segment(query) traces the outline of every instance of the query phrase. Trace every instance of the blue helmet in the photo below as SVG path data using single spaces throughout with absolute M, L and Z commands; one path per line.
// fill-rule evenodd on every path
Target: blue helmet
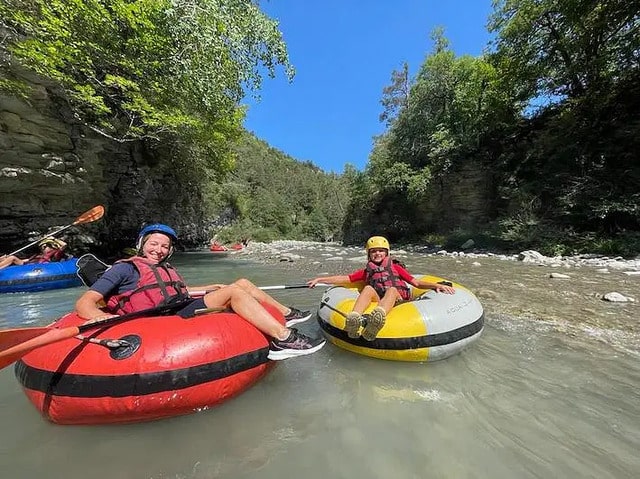
M 146 236 L 153 233 L 161 233 L 167 235 L 171 239 L 172 245 L 177 242 L 178 239 L 175 230 L 168 226 L 163 224 L 155 223 L 157 224 L 152 224 L 145 227 L 139 232 L 138 238 L 136 244 L 136 248 L 140 251 L 143 245 L 143 241 Z

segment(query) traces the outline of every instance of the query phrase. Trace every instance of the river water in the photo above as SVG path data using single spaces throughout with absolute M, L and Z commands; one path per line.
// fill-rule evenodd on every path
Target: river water
M 313 356 L 284 361 L 256 386 L 221 406 L 194 414 L 155 422 L 121 426 L 57 426 L 44 421 L 25 398 L 10 366 L 0 372 L 0 467 L 3 477 L 175 479 L 304 477 L 309 478 L 631 478 L 640 477 L 640 310 L 639 303 L 607 304 L 596 296 L 613 290 L 639 299 L 640 278 L 582 268 L 565 271 L 571 280 L 549 279 L 549 269 L 494 259 L 473 260 L 426 257 L 412 253 L 405 259 L 411 271 L 448 277 L 476 291 L 486 310 L 485 330 L 481 339 L 459 354 L 439 362 L 423 364 L 390 362 L 368 358 L 329 345 Z M 213 259 L 205 252 L 178 255 L 173 261 L 191 284 L 225 282 L 245 276 L 259 285 L 291 284 L 324 273 L 350 271 L 359 265 L 349 261 L 263 264 L 247 259 Z M 71 309 L 82 287 L 58 291 L 0 296 L 0 328 L 43 325 Z M 323 290 L 279 290 L 273 294 L 284 303 L 311 309 L 317 306 Z M 299 326 L 304 333 L 319 334 L 319 326 L 313 320 Z

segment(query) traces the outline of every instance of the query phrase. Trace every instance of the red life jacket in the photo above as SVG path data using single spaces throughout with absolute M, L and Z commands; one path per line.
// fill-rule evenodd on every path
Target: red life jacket
M 58 261 L 63 261 L 65 254 L 61 249 L 51 249 L 45 253 L 36 254 L 27 260 L 27 264 L 44 263 L 52 263 Z
M 151 308 L 175 301 L 180 301 L 189 297 L 184 281 L 174 268 L 169 263 L 153 263 L 139 256 L 135 256 L 118 262 L 131 262 L 139 273 L 140 277 L 135 289 L 110 296 L 107 302 L 107 309 L 116 314 L 124 314 Z
M 366 279 L 366 283 L 373 287 L 381 299 L 390 287 L 395 287 L 400 294 L 403 300 L 409 300 L 411 296 L 409 288 L 405 281 L 401 279 L 396 270 L 393 260 L 388 256 L 378 265 L 371 261 L 368 262 L 365 269 Z
M 28 259 L 27 263 L 30 264 L 39 263 L 56 262 L 60 261 L 64 258 L 65 254 L 62 249 L 50 249 L 48 252 L 39 254 L 32 257 Z

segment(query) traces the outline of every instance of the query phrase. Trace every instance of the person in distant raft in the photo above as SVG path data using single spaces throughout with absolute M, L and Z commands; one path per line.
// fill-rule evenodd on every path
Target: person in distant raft
M 424 289 L 429 289 L 448 294 L 455 294 L 454 288 L 447 285 L 417 280 L 402 266 L 393 261 L 389 254 L 390 247 L 387 238 L 380 236 L 372 236 L 366 243 L 366 248 L 368 261 L 366 266 L 348 275 L 340 275 L 314 278 L 306 283 L 312 288 L 318 283 L 340 284 L 363 281 L 366 283 L 354 304 L 353 311 L 347 314 L 345 321 L 345 330 L 350 338 L 356 338 L 361 335 L 366 341 L 373 341 L 386 322 L 386 316 L 396 303 L 411 299 L 410 290 L 407 283 L 417 288 Z M 378 306 L 373 309 L 369 315 L 362 314 L 372 302 L 378 302 Z M 364 325 L 362 333 L 358 330 Z
M 271 338 L 268 359 L 277 360 L 314 353 L 324 346 L 325 339 L 307 337 L 289 326 L 310 319 L 312 314 L 283 306 L 246 279 L 241 279 L 230 285 L 216 284 L 194 288 L 209 291 L 201 298 L 192 299 L 183 279 L 167 261 L 173 252 L 178 237 L 173 229 L 164 224 L 152 224 L 142 229 L 138 235 L 136 256 L 118 261 L 102 274 L 76 302 L 76 312 L 89 323 L 119 315 L 140 311 L 175 302 L 178 316 L 193 317 L 198 309 L 230 307 L 234 312 Z M 262 305 L 260 301 L 272 305 L 282 312 L 285 318 L 285 326 L 278 322 Z M 103 301 L 106 305 L 105 309 L 99 309 L 98 304 Z
M 45 238 L 38 242 L 38 246 L 40 247 L 40 253 L 26 259 L 22 259 L 14 255 L 5 255 L 0 258 L 0 269 L 10 266 L 19 265 L 38 263 L 58 262 L 64 260 L 67 256 L 63 250 L 66 246 L 65 242 L 61 240 L 52 238 Z

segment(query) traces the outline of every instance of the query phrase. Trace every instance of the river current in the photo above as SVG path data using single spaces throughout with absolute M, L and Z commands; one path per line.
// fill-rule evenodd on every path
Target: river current
M 480 260 L 429 257 L 412 252 L 404 258 L 412 273 L 429 273 L 455 280 L 477 293 L 485 308 L 486 319 L 483 337 L 459 354 L 439 362 L 421 364 L 382 361 L 357 355 L 329 345 L 315 355 L 284 361 L 257 385 L 223 405 L 187 416 L 126 426 L 59 426 L 47 423 L 27 401 L 9 366 L 0 372 L 0 469 L 3 477 L 174 479 L 303 477 L 312 478 L 640 478 L 640 277 L 615 272 L 601 273 L 590 267 L 564 271 L 571 279 L 549 279 L 550 268 L 489 258 Z M 208 252 L 180 254 L 173 261 L 190 284 L 205 284 L 247 277 L 259 285 L 295 284 L 323 273 L 349 272 L 360 265 L 351 261 L 326 261 L 319 251 L 307 253 L 303 263 L 262 264 L 242 255 L 235 259 L 212 258 Z M 45 325 L 72 308 L 83 287 L 58 291 L 0 296 L 0 328 Z M 315 310 L 323 290 L 276 290 L 273 295 L 286 304 Z M 636 303 L 607 303 L 599 297 L 612 290 L 636 298 Z M 313 319 L 299 326 L 306 334 L 321 334 Z

